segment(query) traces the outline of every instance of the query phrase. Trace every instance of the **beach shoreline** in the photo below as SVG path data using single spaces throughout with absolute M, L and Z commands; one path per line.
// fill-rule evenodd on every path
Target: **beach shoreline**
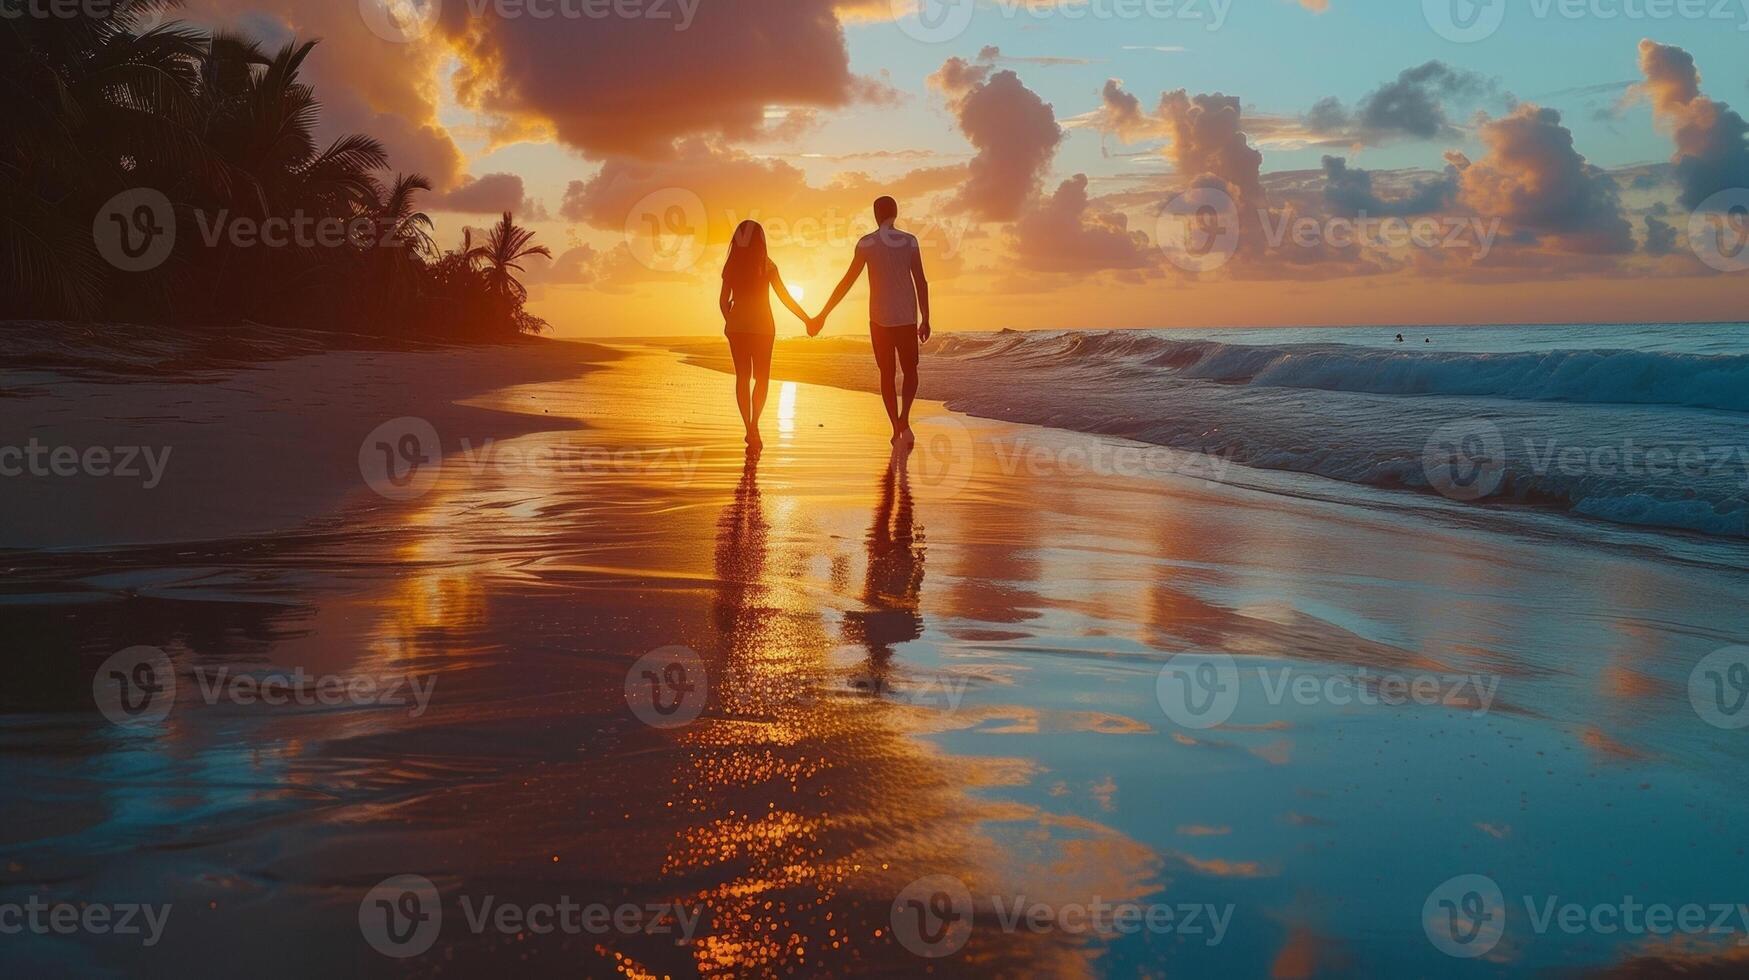
M 0 549 L 77 549 L 260 536 L 327 519 L 364 484 L 362 445 L 377 427 L 401 418 L 424 420 L 436 433 L 443 453 L 536 431 L 582 425 L 531 404 L 489 411 L 466 404 L 471 399 L 512 386 L 579 376 L 619 355 L 595 344 L 528 338 L 501 344 L 437 344 L 281 330 L 175 333 L 143 349 L 124 336 L 85 349 L 79 332 L 27 333 L 22 324 L 15 330 L 0 336 L 7 411 L 28 424 L 12 430 L 1 458 L 0 507 L 10 516 L 0 534 Z
M 1349 487 L 1385 491 L 1369 498 L 1405 508 L 1445 502 L 1468 506 L 1471 519 L 1560 524 L 1595 539 L 1631 538 L 1676 551 L 1742 554 L 1749 545 L 1749 447 L 1741 438 L 1742 376 L 1749 366 L 1739 334 L 1727 329 L 1679 334 L 1664 328 L 1471 328 L 1463 337 L 1441 336 L 1439 348 L 1397 343 L 1375 331 L 1354 328 L 1235 331 L 1012 331 L 944 335 L 926 347 L 918 393 L 970 415 L 1102 435 L 1216 457 L 1259 474 L 1304 474 L 1320 492 L 1354 496 Z M 777 343 L 774 377 L 873 392 L 879 382 L 868 347 L 853 336 Z M 728 371 L 720 344 L 675 344 L 688 363 Z

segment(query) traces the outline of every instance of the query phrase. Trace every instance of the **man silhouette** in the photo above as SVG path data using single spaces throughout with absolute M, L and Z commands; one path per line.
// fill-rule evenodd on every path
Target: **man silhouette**
M 818 336 L 826 319 L 851 288 L 865 267 L 870 271 L 870 336 L 881 377 L 881 395 L 893 429 L 892 443 L 910 440 L 909 414 L 918 386 L 918 346 L 931 336 L 929 294 L 917 237 L 894 228 L 899 206 L 891 196 L 881 196 L 872 205 L 878 228 L 858 241 L 850 267 L 818 315 L 808 325 L 809 336 Z M 894 373 L 901 367 L 904 373 L 902 389 Z

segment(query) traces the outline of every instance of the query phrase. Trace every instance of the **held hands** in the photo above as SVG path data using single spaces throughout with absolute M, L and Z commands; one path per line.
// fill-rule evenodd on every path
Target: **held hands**
M 816 337 L 823 331 L 828 313 L 823 310 L 821 313 L 804 321 L 808 337 Z M 923 320 L 917 328 L 919 343 L 927 343 L 932 335 L 932 326 L 928 320 Z

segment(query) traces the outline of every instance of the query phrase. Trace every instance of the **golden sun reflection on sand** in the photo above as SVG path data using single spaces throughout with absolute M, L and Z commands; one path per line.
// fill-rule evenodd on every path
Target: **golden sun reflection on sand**
M 779 433 L 785 436 L 792 436 L 795 430 L 798 386 L 795 382 L 786 381 L 781 383 L 779 393 L 776 417 Z
M 383 639 L 393 646 L 404 649 L 409 639 L 424 631 L 467 627 L 482 622 L 485 611 L 485 593 L 478 566 L 455 555 L 452 537 L 441 533 L 417 538 L 400 551 L 399 559 L 411 572 L 398 581 L 393 601 L 388 604 L 390 613 L 380 631 Z
M 727 379 L 652 358 L 591 377 L 598 401 L 624 414 L 591 414 L 588 429 L 527 435 L 503 448 L 590 466 L 474 467 L 459 459 L 397 529 L 412 540 L 393 550 L 394 578 L 367 606 L 370 639 L 382 668 L 444 672 L 432 712 L 417 723 L 460 734 L 455 758 L 386 755 L 354 770 L 420 788 L 395 816 L 425 822 L 414 865 L 446 867 L 464 883 L 517 870 L 533 893 L 614 894 L 636 902 L 676 902 L 700 914 L 699 932 L 688 945 L 644 934 L 593 937 L 589 948 L 624 976 L 748 976 L 913 966 L 914 958 L 891 934 L 894 896 L 927 875 L 952 875 L 977 893 L 1136 898 L 1154 889 L 1159 862 L 1120 832 L 1028 806 L 979 798 L 977 788 L 1010 781 L 1031 762 L 953 757 L 918 736 L 1021 711 L 981 705 L 956 714 L 894 696 L 922 675 L 924 630 L 955 620 L 963 591 L 952 580 L 982 577 L 982 564 L 931 579 L 931 541 L 925 530 L 962 523 L 927 469 L 885 452 L 885 420 L 873 396 L 781 384 L 772 412 L 786 437 L 801 420 L 833 419 L 825 429 L 806 425 L 807 450 L 744 458 L 732 420 L 683 431 L 637 408 L 655 387 L 693 417 L 719 418 Z M 709 699 L 698 721 L 669 733 L 638 724 L 622 703 L 626 652 L 677 640 L 696 650 L 707 668 Z M 1093 975 L 1101 944 L 1079 937 L 979 929 L 941 975 L 1016 974 Z M 677 445 L 702 438 L 699 457 L 643 454 L 613 465 L 596 460 L 595 447 Z M 563 388 L 518 390 L 502 406 L 569 406 Z M 447 832 L 455 812 L 497 828 L 491 838 L 457 842 Z M 492 950 L 458 942 L 457 963 L 484 961 Z M 1003 512 L 980 509 L 969 519 L 989 528 Z

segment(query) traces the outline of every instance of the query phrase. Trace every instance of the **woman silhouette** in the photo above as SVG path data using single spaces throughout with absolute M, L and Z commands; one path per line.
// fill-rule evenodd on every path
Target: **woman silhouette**
M 805 324 L 810 319 L 787 290 L 774 263 L 769 260 L 764 229 L 757 221 L 743 220 L 734 233 L 722 275 L 723 281 L 719 301 L 735 369 L 737 404 L 745 425 L 748 448 L 756 450 L 763 444 L 757 428 L 768 393 L 775 326 L 768 293 L 773 290 L 788 309 Z

